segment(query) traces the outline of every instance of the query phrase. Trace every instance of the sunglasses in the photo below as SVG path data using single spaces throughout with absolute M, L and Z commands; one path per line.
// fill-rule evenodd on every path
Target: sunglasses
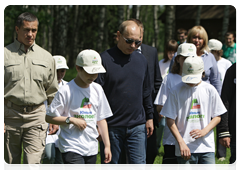
M 136 46 L 140 44 L 142 42 L 137 40 L 136 41 L 131 39 L 129 39 L 125 38 L 122 34 L 122 36 L 126 42 L 128 44 L 132 44 L 134 41 Z

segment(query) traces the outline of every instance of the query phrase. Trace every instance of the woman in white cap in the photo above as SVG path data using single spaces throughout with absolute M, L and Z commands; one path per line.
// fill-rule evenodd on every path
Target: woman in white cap
M 60 127 L 57 133 L 58 134 L 50 135 L 49 134 L 49 129 L 47 132 L 46 142 L 45 151 L 45 155 L 43 159 L 43 164 L 63 164 L 61 153 L 59 150 L 58 137 L 58 136 L 60 133 Z M 69 69 L 67 65 L 65 57 L 58 55 L 52 57 L 54 58 L 56 64 L 57 76 L 58 84 L 59 88 L 64 85 L 68 83 L 67 81 L 63 80 L 64 77 L 67 69 Z M 45 103 L 46 108 L 47 107 L 47 103 Z

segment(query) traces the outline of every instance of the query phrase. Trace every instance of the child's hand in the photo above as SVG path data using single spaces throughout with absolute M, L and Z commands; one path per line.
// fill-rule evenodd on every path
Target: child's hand
M 184 143 L 186 142 L 181 142 L 183 143 L 179 143 L 180 150 L 181 154 L 181 157 L 185 160 L 189 160 L 191 156 L 191 154 L 190 150 L 186 144 Z
M 190 136 L 195 139 L 197 139 L 206 135 L 206 132 L 203 130 L 197 129 L 195 129 L 190 132 Z
M 105 158 L 104 163 L 109 163 L 111 161 L 112 157 L 112 156 L 111 152 L 110 147 L 105 147 L 104 151 L 105 155 Z
M 83 118 L 79 118 L 71 117 L 70 120 L 72 123 L 73 124 L 78 128 L 81 130 L 84 130 L 85 129 L 87 125 L 86 122 Z

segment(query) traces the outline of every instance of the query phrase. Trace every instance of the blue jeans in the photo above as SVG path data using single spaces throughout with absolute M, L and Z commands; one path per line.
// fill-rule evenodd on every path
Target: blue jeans
M 159 127 L 157 129 L 156 127 L 157 141 L 157 149 L 158 151 L 161 146 L 161 142 L 164 130 L 164 129 L 166 122 L 166 118 L 164 117 L 160 119 L 162 120 L 158 123 Z
M 215 153 L 213 152 L 208 152 L 206 153 L 191 153 L 191 155 L 190 159 L 186 161 L 187 160 L 184 160 L 180 155 L 180 157 L 178 156 L 177 158 L 178 164 L 215 164 Z
M 111 164 L 116 164 L 121 163 L 121 153 L 125 148 L 127 159 L 127 163 L 132 164 L 145 164 L 146 162 L 146 153 L 147 137 L 147 133 L 145 124 L 144 124 L 132 127 L 110 127 L 108 128 L 109 132 L 109 136 L 111 145 L 112 159 Z
M 50 143 L 46 145 L 45 148 L 45 155 L 43 159 L 43 162 L 41 163 L 46 164 L 63 164 L 62 156 L 60 151 L 59 148 L 55 147 L 55 143 Z
M 230 145 L 231 155 L 230 160 L 230 164 L 234 163 L 236 160 L 236 137 L 235 139 L 231 139 Z

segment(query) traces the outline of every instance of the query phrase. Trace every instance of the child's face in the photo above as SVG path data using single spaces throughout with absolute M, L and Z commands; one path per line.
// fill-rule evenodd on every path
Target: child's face
M 98 76 L 98 74 L 88 74 L 84 69 L 80 69 L 79 67 L 77 68 L 79 79 L 80 77 L 82 87 L 84 86 L 88 87 L 90 83 L 91 84 Z
M 217 61 L 217 57 L 218 59 L 219 57 L 216 51 L 215 50 L 211 50 L 211 52 L 214 56 Z
M 66 71 L 66 69 L 58 69 L 57 72 L 57 78 L 58 82 L 62 81 L 60 80 L 64 78 Z
M 182 70 L 183 64 L 184 60 L 185 62 L 186 57 L 179 55 L 177 59 L 177 61 L 180 65 L 181 70 Z
M 174 51 L 168 51 L 167 53 L 169 60 L 173 60 L 172 59 L 175 53 Z

